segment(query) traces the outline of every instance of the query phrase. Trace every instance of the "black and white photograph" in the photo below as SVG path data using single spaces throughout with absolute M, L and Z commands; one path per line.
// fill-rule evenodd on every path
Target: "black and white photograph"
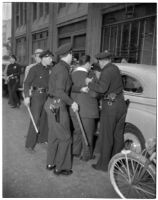
M 6 1 L 1 2 L 2 47 L 2 153 L 2 198 L 79 198 L 102 199 L 157 199 L 157 185 L 156 179 L 157 127 L 157 1 L 128 1 L 111 1 L 38 1 Z

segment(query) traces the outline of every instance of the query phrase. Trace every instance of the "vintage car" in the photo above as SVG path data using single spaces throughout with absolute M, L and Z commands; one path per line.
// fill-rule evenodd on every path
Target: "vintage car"
M 154 137 L 156 138 L 156 117 L 157 89 L 156 82 L 157 84 L 156 70 L 156 66 L 141 64 L 119 63 L 115 63 L 119 68 L 121 72 L 124 86 L 124 91 L 125 99 L 129 102 L 126 120 L 124 136 L 125 146 L 128 149 L 132 149 L 138 153 L 145 147 L 145 143 L 149 138 Z

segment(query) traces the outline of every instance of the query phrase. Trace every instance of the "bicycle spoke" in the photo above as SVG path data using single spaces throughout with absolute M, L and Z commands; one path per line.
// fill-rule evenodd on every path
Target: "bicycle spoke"
M 135 186 L 135 189 L 138 190 L 142 191 L 144 194 L 150 194 L 151 196 L 155 196 L 155 194 L 147 191 L 137 186 Z

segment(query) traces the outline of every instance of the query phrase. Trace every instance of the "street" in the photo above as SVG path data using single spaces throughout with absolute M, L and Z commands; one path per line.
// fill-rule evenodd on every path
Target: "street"
M 74 158 L 73 163 L 73 174 L 67 177 L 65 176 L 55 176 L 52 171 L 46 171 L 46 162 L 47 144 L 38 144 L 35 149 L 37 153 L 31 154 L 25 151 L 25 139 L 29 123 L 29 117 L 28 112 L 23 103 L 20 108 L 12 109 L 8 104 L 8 99 L 3 97 L 3 111 L 2 115 L 3 125 L 3 191 L 3 197 L 6 198 L 119 198 L 118 196 L 112 187 L 107 173 L 99 171 L 94 170 L 91 166 L 91 164 L 96 163 L 97 158 L 88 162 L 83 162 L 78 158 Z

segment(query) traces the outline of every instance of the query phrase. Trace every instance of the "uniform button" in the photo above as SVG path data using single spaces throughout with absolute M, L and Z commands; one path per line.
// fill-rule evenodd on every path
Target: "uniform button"
M 43 76 L 40 76 L 40 80 L 42 77 Z

